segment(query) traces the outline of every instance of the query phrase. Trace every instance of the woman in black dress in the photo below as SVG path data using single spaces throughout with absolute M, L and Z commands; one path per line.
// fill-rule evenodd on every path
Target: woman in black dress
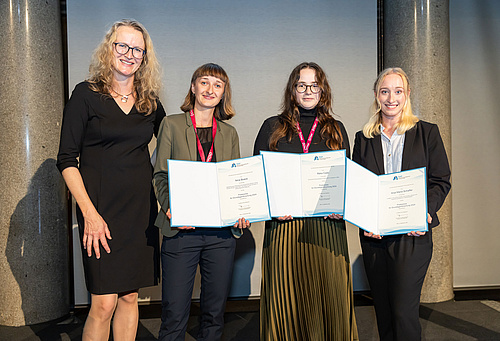
M 365 268 L 372 294 L 376 313 L 379 337 L 382 341 L 405 340 L 421 340 L 421 328 L 419 320 L 420 295 L 427 269 L 431 260 L 433 246 L 432 241 L 432 228 L 440 224 L 437 214 L 451 188 L 450 179 L 450 170 L 446 153 L 437 125 L 419 120 L 411 111 L 409 78 L 401 68 L 389 68 L 380 73 L 374 85 L 374 99 L 371 109 L 373 115 L 361 131 L 356 134 L 353 156 L 353 160 L 376 174 L 385 174 L 423 167 L 426 167 L 428 215 L 429 232 L 413 231 L 407 234 L 381 236 L 359 230 Z
M 57 165 L 77 203 L 77 214 L 81 238 L 86 284 L 92 296 L 91 306 L 83 332 L 82 340 L 105 340 L 109 339 L 110 323 L 113 316 L 113 335 L 115 340 L 135 340 L 138 321 L 138 288 L 156 285 L 159 273 L 158 261 L 159 253 L 158 233 L 153 223 L 158 210 L 151 183 L 152 173 L 148 145 L 166 113 L 158 99 L 160 84 L 159 67 L 148 32 L 139 22 L 124 20 L 114 24 L 94 53 L 90 67 L 90 76 L 88 80 L 77 85 L 64 111 Z
M 326 217 L 304 218 L 294 218 L 286 216 L 266 222 L 263 250 L 261 305 L 261 341 L 323 340 L 358 340 L 354 311 L 351 272 L 348 251 L 345 222 L 340 215 L 332 214 Z M 350 153 L 349 141 L 343 124 L 332 117 L 332 99 L 330 87 L 323 70 L 316 63 L 302 63 L 291 72 L 285 91 L 281 114 L 267 119 L 263 124 L 255 141 L 254 154 L 259 154 L 261 150 L 300 153 L 345 149 L 348 157 Z

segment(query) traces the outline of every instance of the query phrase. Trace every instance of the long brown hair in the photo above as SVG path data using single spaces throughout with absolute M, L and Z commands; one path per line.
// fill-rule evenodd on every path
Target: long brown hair
M 220 101 L 216 107 L 214 113 L 214 117 L 219 120 L 227 120 L 231 118 L 236 114 L 232 106 L 231 101 L 232 94 L 229 79 L 224 69 L 219 65 L 212 63 L 207 63 L 197 68 L 192 76 L 188 93 L 185 98 L 184 102 L 180 108 L 183 112 L 188 112 L 194 108 L 195 102 L 195 96 L 191 88 L 198 78 L 208 76 L 216 77 L 217 78 L 224 82 L 224 92 Z
M 134 81 L 134 90 L 137 94 L 137 99 L 135 105 L 139 112 L 143 112 L 147 115 L 151 114 L 157 108 L 156 99 L 158 99 L 161 86 L 161 81 L 160 66 L 155 54 L 152 41 L 149 34 L 143 25 L 136 21 L 129 19 L 125 19 L 114 23 L 94 52 L 92 58 L 89 68 L 89 76 L 88 81 L 92 90 L 102 94 L 109 95 L 112 89 L 113 71 L 112 61 L 114 56 L 113 47 L 113 42 L 115 42 L 118 28 L 124 26 L 132 27 L 143 35 L 146 53 L 143 58 L 142 62 L 135 74 Z
M 316 76 L 316 81 L 321 89 L 321 95 L 318 103 L 316 107 L 317 111 L 317 115 L 321 129 L 320 133 L 321 139 L 325 140 L 328 148 L 335 150 L 342 148 L 342 136 L 338 124 L 332 115 L 332 96 L 330 87 L 325 73 L 319 65 L 313 62 L 303 62 L 294 68 L 289 77 L 285 90 L 281 108 L 282 112 L 278 116 L 278 120 L 271 136 L 269 146 L 271 150 L 277 150 L 278 141 L 285 137 L 289 143 L 297 133 L 296 125 L 299 120 L 300 115 L 295 94 L 296 90 L 296 85 L 300 78 L 300 71 L 304 69 L 314 69 Z

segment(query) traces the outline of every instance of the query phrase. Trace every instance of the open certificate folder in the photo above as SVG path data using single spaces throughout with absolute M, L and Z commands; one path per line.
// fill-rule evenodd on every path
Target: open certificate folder
M 240 159 L 218 162 L 203 162 L 172 160 L 167 160 L 169 185 L 170 211 L 172 215 L 171 226 L 219 227 L 232 226 L 242 217 L 252 222 L 262 221 L 270 219 L 269 209 L 262 160 L 260 155 Z
M 336 150 L 301 154 L 277 152 L 261 151 L 264 161 L 264 166 L 268 192 L 271 216 L 276 217 L 288 215 L 295 217 L 302 217 L 325 216 L 332 213 L 343 214 L 344 198 L 345 150 Z
M 379 235 L 403 234 L 412 231 L 427 231 L 427 195 L 425 167 L 421 168 L 383 175 L 377 175 L 347 158 L 346 165 L 346 185 L 344 219 L 366 231 Z

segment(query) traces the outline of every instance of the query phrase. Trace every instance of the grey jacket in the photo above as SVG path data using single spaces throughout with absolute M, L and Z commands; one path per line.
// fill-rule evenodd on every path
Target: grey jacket
M 167 160 L 172 159 L 196 161 L 198 152 L 196 137 L 191 119 L 188 112 L 167 116 L 163 119 L 159 131 L 157 143 L 157 156 L 154 171 L 153 185 L 158 201 L 162 207 L 154 224 L 161 229 L 163 235 L 169 237 L 175 236 L 179 230 L 170 226 L 170 221 L 166 215 L 169 205 L 168 173 L 167 166 Z M 214 148 L 217 161 L 222 161 L 240 158 L 239 139 L 235 128 L 228 124 L 218 120 L 217 123 L 217 130 L 214 143 Z M 235 237 L 240 237 L 243 233 L 239 228 L 232 228 L 232 232 Z

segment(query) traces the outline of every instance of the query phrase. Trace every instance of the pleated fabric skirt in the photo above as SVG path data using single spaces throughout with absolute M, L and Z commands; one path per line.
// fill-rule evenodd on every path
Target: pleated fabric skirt
M 354 312 L 352 281 L 349 259 L 345 224 L 343 220 L 319 218 L 305 218 L 282 222 L 274 220 L 266 222 L 263 250 L 260 325 L 261 341 L 307 341 L 358 340 L 358 336 Z

